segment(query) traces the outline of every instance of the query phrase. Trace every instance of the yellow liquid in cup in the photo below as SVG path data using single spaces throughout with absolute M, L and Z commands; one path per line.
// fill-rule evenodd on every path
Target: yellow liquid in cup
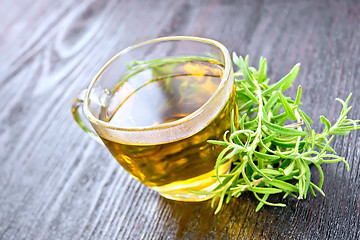
M 220 140 L 226 130 L 230 129 L 231 119 L 231 112 L 236 105 L 235 90 L 233 90 L 229 100 L 224 106 L 219 106 L 219 112 L 213 120 L 198 133 L 189 133 L 188 137 L 171 142 L 154 145 L 130 145 L 125 142 L 120 143 L 108 140 L 103 135 L 102 140 L 115 158 L 130 174 L 143 183 L 167 198 L 184 201 L 200 201 L 210 198 L 212 195 L 201 195 L 190 193 L 190 191 L 205 191 L 212 190 L 217 184 L 214 168 L 217 157 L 224 147 L 208 143 L 207 139 Z M 168 63 L 154 67 L 145 68 L 132 76 L 114 90 L 108 105 L 101 110 L 100 119 L 115 125 L 123 127 L 148 127 L 178 120 L 192 113 L 206 103 L 215 92 L 220 83 L 223 72 L 223 66 L 212 61 L 206 61 L 192 60 L 194 61 Z M 226 162 L 220 168 L 219 174 L 224 174 L 230 169 L 230 162 Z

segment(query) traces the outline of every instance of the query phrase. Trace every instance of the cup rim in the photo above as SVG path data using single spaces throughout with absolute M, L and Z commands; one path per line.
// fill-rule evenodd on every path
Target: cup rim
M 97 73 L 90 83 L 86 90 L 83 105 L 83 109 L 84 113 L 88 120 L 95 124 L 109 129 L 123 131 L 147 131 L 163 129 L 173 127 L 189 121 L 195 118 L 205 110 L 212 103 L 215 98 L 221 91 L 225 86 L 225 84 L 229 78 L 231 73 L 231 58 L 229 53 L 227 49 L 224 45 L 217 41 L 210 39 L 198 37 L 188 36 L 171 36 L 169 37 L 162 37 L 149 40 L 138 43 L 130 46 L 122 50 L 116 54 L 105 63 Z M 206 102 L 200 107 L 193 112 L 186 116 L 177 120 L 165 123 L 160 124 L 155 126 L 135 127 L 123 127 L 112 124 L 108 122 L 103 121 L 93 115 L 89 108 L 89 98 L 91 90 L 101 75 L 110 64 L 115 61 L 119 57 L 136 48 L 152 43 L 166 41 L 171 41 L 174 40 L 189 40 L 208 43 L 217 47 L 220 49 L 224 57 L 224 72 L 221 78 L 219 85 L 216 90 Z

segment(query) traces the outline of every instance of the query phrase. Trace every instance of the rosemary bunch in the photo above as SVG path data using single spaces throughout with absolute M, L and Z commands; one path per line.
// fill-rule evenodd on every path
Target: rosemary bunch
M 239 112 L 233 114 L 231 132 L 225 132 L 223 141 L 208 141 L 211 143 L 225 146 L 224 150 L 219 154 L 215 168 L 219 186 L 209 193 L 214 194 L 212 205 L 219 199 L 215 213 L 219 212 L 224 202 L 228 202 L 233 197 L 238 197 L 245 191 L 251 191 L 259 202 L 256 211 L 260 210 L 263 205 L 285 207 L 284 203 L 273 203 L 266 201 L 271 194 L 284 193 L 284 198 L 290 195 L 299 199 L 305 199 L 309 191 L 316 197 L 315 190 L 325 195 L 321 189 L 323 184 L 324 176 L 321 166 L 324 163 L 345 162 L 348 171 L 350 166 L 343 158 L 337 155 L 335 151 L 330 145 L 334 135 L 347 135 L 351 130 L 360 129 L 359 120 L 348 119 L 347 115 L 351 108 L 348 104 L 351 94 L 346 101 L 335 99 L 342 104 L 342 110 L 338 119 L 333 125 L 323 116 L 319 117 L 324 125 L 324 130 L 320 133 L 316 133 L 311 127 L 312 120 L 299 108 L 301 96 L 301 86 L 299 86 L 295 100 L 283 95 L 284 91 L 292 84 L 298 73 L 300 64 L 295 65 L 287 75 L 274 84 L 268 86 L 267 69 L 267 63 L 265 58 L 260 58 L 258 69 L 248 66 L 248 56 L 244 59 L 233 53 L 233 60 L 240 70 L 235 73 L 236 81 L 235 80 Z M 223 175 L 218 175 L 218 166 L 227 161 L 233 161 L 233 167 L 229 174 Z M 312 183 L 311 178 L 310 164 L 314 164 L 319 172 L 321 180 L 317 183 Z M 239 114 L 239 122 L 234 122 L 234 114 Z

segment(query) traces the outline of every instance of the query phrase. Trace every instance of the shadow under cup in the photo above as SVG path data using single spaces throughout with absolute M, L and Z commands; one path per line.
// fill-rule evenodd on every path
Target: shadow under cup
M 167 37 L 148 41 L 127 48 L 116 55 L 102 68 L 81 96 L 73 102 L 73 114 L 75 119 L 83 129 L 99 140 L 99 137 L 122 167 L 138 180 L 167 198 L 182 201 L 201 201 L 211 198 L 212 195 L 198 193 L 212 191 L 218 184 L 214 168 L 217 157 L 224 147 L 206 142 L 210 140 L 221 140 L 225 131 L 229 130 L 231 125 L 231 111 L 237 111 L 233 72 L 230 55 L 223 45 L 213 40 L 191 37 Z M 81 104 L 87 118 L 97 133 L 92 133 L 80 119 L 78 109 Z M 229 172 L 231 162 L 227 161 L 219 167 L 219 175 Z

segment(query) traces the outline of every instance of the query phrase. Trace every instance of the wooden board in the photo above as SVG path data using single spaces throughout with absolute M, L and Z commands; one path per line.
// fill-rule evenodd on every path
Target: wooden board
M 324 166 L 325 180 L 323 189 L 327 195 L 300 201 L 275 197 L 270 200 L 287 203 L 287 208 L 264 207 L 260 212 L 255 212 L 257 201 L 249 193 L 233 200 L 215 216 L 209 202 L 197 203 L 183 203 L 166 200 L 133 179 L 123 170 L 104 148 L 92 140 L 76 125 L 71 116 L 70 107 L 74 95 L 86 86 L 105 61 L 126 46 L 157 37 L 173 35 L 191 35 L 215 39 L 225 44 L 230 51 L 235 51 L 240 55 L 250 54 L 250 63 L 256 64 L 260 56 L 267 57 L 272 80 L 279 79 L 299 61 L 302 65 L 297 81 L 286 93 L 295 96 L 298 83 L 303 87 L 303 108 L 315 121 L 314 128 L 320 131 L 319 117 L 324 114 L 333 122 L 340 111 L 340 105 L 334 101 L 336 97 L 344 99 L 353 92 L 351 118 L 360 120 L 360 1 L 354 1 L 199 1 L 98 1 L 2 0 L 0 4 L 0 184 L 0 239 L 290 239 L 360 239 L 360 131 L 344 137 L 336 137 L 332 147 L 350 163 L 350 172 L 341 163 Z M 318 180 L 317 170 L 313 168 L 314 182 Z

